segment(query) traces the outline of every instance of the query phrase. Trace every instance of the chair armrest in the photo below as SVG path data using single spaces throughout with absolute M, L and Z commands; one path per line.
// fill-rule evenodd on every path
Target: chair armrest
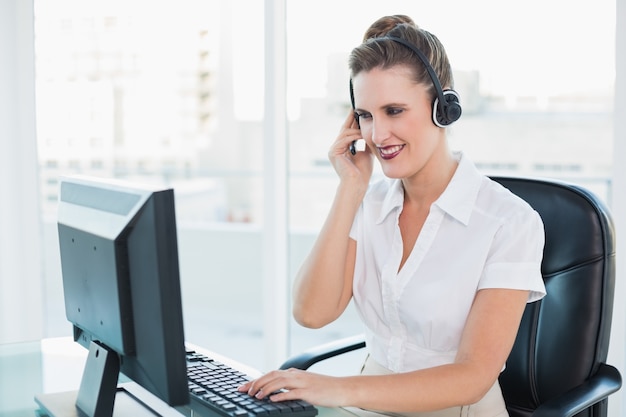
M 556 398 L 546 402 L 536 409 L 533 414 L 533 417 L 570 417 L 590 407 L 606 398 L 621 388 L 622 380 L 620 373 L 615 367 L 602 363 L 599 369 L 588 381 Z
M 284 369 L 295 368 L 305 370 L 316 363 L 335 356 L 366 347 L 364 335 L 357 335 L 341 339 L 309 349 L 303 352 L 293 356 L 288 359 L 281 365 L 280 369 Z

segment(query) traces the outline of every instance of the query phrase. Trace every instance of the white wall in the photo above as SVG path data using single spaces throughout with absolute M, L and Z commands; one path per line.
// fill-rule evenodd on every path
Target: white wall
M 6 343 L 39 339 L 42 335 L 42 283 L 40 247 L 40 223 L 38 193 L 37 156 L 35 129 L 33 0 L 0 0 L 0 242 L 0 343 Z

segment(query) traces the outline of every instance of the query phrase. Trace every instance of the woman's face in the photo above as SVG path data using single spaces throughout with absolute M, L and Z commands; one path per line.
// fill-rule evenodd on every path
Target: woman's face
M 424 85 L 415 83 L 411 78 L 412 74 L 407 66 L 397 66 L 389 69 L 376 68 L 356 75 L 352 80 L 355 100 L 355 111 L 359 117 L 360 128 L 364 139 L 381 164 L 384 174 L 391 178 L 407 179 L 436 168 L 436 158 L 432 157 L 445 149 L 444 129 L 438 128 L 432 121 L 432 101 Z

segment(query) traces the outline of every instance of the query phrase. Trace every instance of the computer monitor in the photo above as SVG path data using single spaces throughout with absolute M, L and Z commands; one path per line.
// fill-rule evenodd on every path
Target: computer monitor
M 75 402 L 76 414 L 100 417 L 112 415 L 115 396 L 119 397 L 118 376 L 120 372 L 172 407 L 189 403 L 179 270 L 174 191 L 170 189 L 102 179 L 76 176 L 61 178 L 58 213 L 58 230 L 66 316 L 73 326 L 74 340 L 89 349 L 82 380 Z M 68 397 L 47 399 L 45 395 L 37 397 L 37 401 L 49 414 L 55 414 L 54 408 L 68 409 L 75 406 L 66 404 Z

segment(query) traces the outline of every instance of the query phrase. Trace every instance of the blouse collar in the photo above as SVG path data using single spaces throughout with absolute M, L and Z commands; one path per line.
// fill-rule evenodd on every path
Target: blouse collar
M 479 172 L 471 161 L 461 152 L 455 152 L 454 156 L 459 163 L 451 180 L 444 191 L 433 204 L 463 224 L 468 225 L 476 200 L 483 176 Z M 401 208 L 404 200 L 404 192 L 401 180 L 393 178 L 382 205 L 380 214 L 377 223 L 380 224 L 394 209 Z

